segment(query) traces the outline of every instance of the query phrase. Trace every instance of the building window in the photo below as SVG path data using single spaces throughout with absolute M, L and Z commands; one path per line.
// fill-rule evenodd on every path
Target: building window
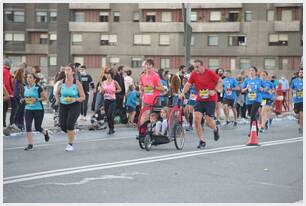
M 208 66 L 209 68 L 214 70 L 220 67 L 220 63 L 219 59 L 209 59 L 208 64 Z
M 236 58 L 231 58 L 230 61 L 230 68 L 231 70 L 235 70 L 236 68 Z
M 7 58 L 11 60 L 11 68 L 15 68 L 19 66 L 22 62 L 26 62 L 26 57 L 24 56 L 7 56 Z
M 161 34 L 159 40 L 160 40 L 159 45 L 170 45 L 170 36 L 169 35 Z
M 249 69 L 251 67 L 251 63 L 250 59 L 240 59 L 240 69 L 242 70 Z
M 6 11 L 4 12 L 5 16 L 5 21 L 8 22 L 24 22 L 24 11 Z
M 292 10 L 285 9 L 281 11 L 281 21 L 292 21 Z
M 269 34 L 269 46 L 287 46 L 288 44 L 288 34 Z
M 48 44 L 48 34 L 40 34 L 40 44 Z
M 209 35 L 208 38 L 208 46 L 218 46 L 218 36 L 214 35 L 215 36 Z
M 221 21 L 221 11 L 211 11 L 210 14 L 210 21 Z
M 45 11 L 37 11 L 36 14 L 36 22 L 39 23 L 47 23 L 47 12 Z
M 137 57 L 132 57 L 131 63 L 131 67 L 134 68 L 141 68 L 142 66 L 143 58 Z
M 57 64 L 57 57 L 55 56 L 49 56 L 49 65 L 52 66 L 56 66 Z
M 48 58 L 45 56 L 41 56 L 40 59 L 40 66 L 43 67 L 47 67 L 48 65 Z
M 195 37 L 192 33 L 191 40 L 191 46 L 194 46 L 195 44 Z
M 116 57 L 111 57 L 110 60 L 110 64 L 115 65 L 120 63 L 120 58 Z
M 238 35 L 240 36 L 229 36 L 229 46 L 246 46 L 247 42 L 247 38 L 246 36 L 242 36 Z
M 133 12 L 133 22 L 139 22 L 140 20 L 140 16 L 139 12 Z
M 191 14 L 191 20 L 190 18 L 191 22 L 197 22 L 197 12 L 196 11 L 192 11 Z
M 276 67 L 276 60 L 272 58 L 268 58 L 264 59 L 264 68 L 267 69 L 275 69 Z
M 83 12 L 75 12 L 74 16 L 75 14 L 75 22 L 85 22 L 85 13 Z
M 74 63 L 81 63 L 79 64 L 84 65 L 84 57 L 80 56 L 75 56 L 74 59 Z
M 105 68 L 106 66 L 106 57 L 102 57 L 101 60 L 101 67 Z
M 240 21 L 239 17 L 240 13 L 239 11 L 229 11 L 228 21 L 231 22 L 235 22 Z
M 57 16 L 57 12 L 55 11 L 50 11 L 50 14 L 49 19 L 50 23 L 56 23 Z
M 150 45 L 151 43 L 151 36 L 149 35 L 134 35 L 134 45 Z
M 170 67 L 170 59 L 166 58 L 161 58 L 160 64 L 160 68 L 163 69 L 169 69 Z
M 75 45 L 80 45 L 82 42 L 82 34 L 72 34 L 72 44 Z
M 156 20 L 156 12 L 147 12 L 146 17 L 146 22 L 155 22 Z
M 108 20 L 109 12 L 100 12 L 100 22 L 108 22 Z
M 274 10 L 268 10 L 267 13 L 267 21 L 274 21 Z
M 50 33 L 49 36 L 49 42 L 50 44 L 54 44 L 56 42 L 57 38 L 57 33 Z
M 115 46 L 117 45 L 117 35 L 107 35 L 103 34 L 102 36 L 101 34 L 101 38 L 100 45 L 104 45 Z
M 113 18 L 114 22 L 119 22 L 120 20 L 120 12 L 116 11 L 114 12 L 113 13 Z
M 289 68 L 289 62 L 287 58 L 283 58 L 282 61 L 282 67 L 280 68 L 288 70 Z
M 251 22 L 252 20 L 252 11 L 245 11 L 245 16 L 244 16 L 245 18 L 245 22 Z
M 25 35 L 22 33 L 5 33 L 4 37 L 5 41 L 9 41 L 20 42 L 24 42 L 25 40 Z
M 162 12 L 161 19 L 162 22 L 171 22 L 172 20 L 172 13 L 170 12 Z

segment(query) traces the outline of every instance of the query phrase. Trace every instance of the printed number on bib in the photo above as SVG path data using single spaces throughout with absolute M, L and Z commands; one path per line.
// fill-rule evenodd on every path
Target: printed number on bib
M 256 100 L 256 93 L 254 92 L 250 92 L 249 95 L 248 95 L 250 100 Z
M 195 94 L 191 94 L 190 96 L 190 100 L 196 100 L 196 95 Z
M 66 102 L 72 102 L 73 100 L 73 98 L 71 97 L 65 97 L 64 100 Z
M 30 104 L 28 105 L 34 104 L 34 102 L 31 97 L 27 97 L 29 98 L 25 98 L 25 99 L 26 104 Z
M 144 88 L 144 92 L 149 95 L 153 95 L 153 86 L 149 85 L 145 87 Z
M 297 91 L 296 94 L 297 97 L 303 97 L 303 90 L 299 91 Z
M 204 90 L 200 90 L 199 92 L 199 96 L 203 99 L 207 99 L 209 97 L 208 93 L 208 89 Z
M 262 106 L 265 106 L 267 101 L 266 99 L 263 99 L 261 103 Z

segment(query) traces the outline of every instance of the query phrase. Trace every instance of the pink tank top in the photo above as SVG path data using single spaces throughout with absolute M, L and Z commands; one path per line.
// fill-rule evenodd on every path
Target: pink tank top
M 105 80 L 102 84 L 104 91 L 104 99 L 113 100 L 117 99 L 116 98 L 116 87 L 114 81 L 113 79 L 111 83 L 109 83 L 106 81 Z

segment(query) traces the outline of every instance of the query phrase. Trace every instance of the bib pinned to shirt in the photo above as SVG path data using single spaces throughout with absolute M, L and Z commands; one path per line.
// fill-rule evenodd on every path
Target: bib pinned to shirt
M 261 105 L 264 106 L 266 105 L 267 100 L 266 99 L 262 99 Z
M 32 97 L 26 97 L 25 99 L 25 103 L 29 105 L 33 105 L 34 104 L 34 100 L 33 102 Z
M 252 100 L 256 100 L 256 93 L 254 92 L 250 92 L 248 95 L 249 99 Z
M 154 92 L 153 87 L 154 86 L 148 85 L 144 87 L 144 93 L 148 95 L 153 95 L 153 90 Z
M 297 91 L 296 94 L 297 97 L 303 97 L 303 90 L 299 90 L 301 91 Z
M 203 99 L 207 99 L 209 97 L 208 90 L 208 89 L 203 90 L 205 89 L 199 91 L 199 96 Z
M 190 94 L 190 100 L 196 100 L 196 95 L 194 94 Z

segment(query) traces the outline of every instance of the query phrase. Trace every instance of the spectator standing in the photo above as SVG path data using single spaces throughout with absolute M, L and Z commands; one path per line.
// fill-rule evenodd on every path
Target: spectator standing
M 94 83 L 92 77 L 87 72 L 86 66 L 84 65 L 82 65 L 80 70 L 81 76 L 81 81 L 85 95 L 85 102 L 84 100 L 81 104 L 81 120 L 87 121 L 86 117 L 88 108 L 88 101 L 90 92 L 90 88 L 93 89 L 94 89 Z

